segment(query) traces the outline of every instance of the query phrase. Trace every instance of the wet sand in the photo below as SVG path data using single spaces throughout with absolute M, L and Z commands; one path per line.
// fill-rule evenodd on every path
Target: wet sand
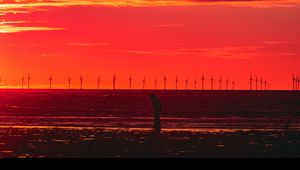
M 0 157 L 5 158 L 17 157 L 18 158 L 107 158 L 130 157 L 134 158 L 171 157 L 221 157 L 219 158 L 229 157 L 300 157 L 300 132 L 291 130 L 289 131 L 249 131 L 227 132 L 201 132 L 179 131 L 163 131 L 160 137 L 153 136 L 149 130 L 101 129 L 71 129 L 55 128 L 51 129 L 47 128 L 2 128 L 0 131 Z

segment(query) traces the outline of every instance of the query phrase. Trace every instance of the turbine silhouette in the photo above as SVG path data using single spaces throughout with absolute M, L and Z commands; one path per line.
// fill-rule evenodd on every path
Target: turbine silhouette
M 52 85 L 53 79 L 51 74 L 49 80 L 50 85 L 49 83 L 49 88 L 52 89 Z
M 189 80 L 190 79 L 186 79 L 185 82 L 186 90 L 188 90 Z
M 252 86 L 253 78 L 251 73 L 250 78 L 250 90 L 252 91 L 253 90 Z
M 116 76 L 114 72 L 113 81 L 113 90 L 116 90 Z
M 202 90 L 204 90 L 204 82 L 205 80 L 204 73 L 202 73 L 202 78 L 201 76 L 202 84 Z
M 226 90 L 229 90 L 229 79 L 227 77 L 226 84 Z
M 83 87 L 83 78 L 81 74 L 80 76 L 80 88 L 82 91 Z
M 157 78 L 155 78 L 154 85 L 155 91 L 157 88 L 158 81 Z
M 164 77 L 164 90 L 168 89 L 167 88 L 167 79 L 165 75 Z
M 176 77 L 175 82 L 176 86 L 175 84 L 176 90 L 178 90 L 178 83 L 179 81 L 177 75 Z
M 211 79 L 211 90 L 214 90 L 214 78 L 212 74 Z
M 146 79 L 144 75 L 143 84 L 143 91 L 145 89 Z
M 30 89 L 30 79 L 31 81 L 30 73 L 28 73 L 27 80 L 28 85 L 28 89 Z
M 256 92 L 258 89 L 258 80 L 257 75 L 255 80 L 256 84 Z
M 131 91 L 132 87 L 132 78 L 130 74 L 129 79 L 129 88 Z
M 23 77 L 21 79 L 22 85 L 22 89 L 24 89 L 25 78 L 24 74 Z
M 99 74 L 97 81 L 97 88 L 100 89 L 101 79 L 100 75 Z
M 220 75 L 219 84 L 219 90 L 222 90 L 222 85 L 223 81 L 222 83 L 222 77 Z
M 70 90 L 71 88 L 71 78 L 69 78 L 68 81 L 68 86 Z

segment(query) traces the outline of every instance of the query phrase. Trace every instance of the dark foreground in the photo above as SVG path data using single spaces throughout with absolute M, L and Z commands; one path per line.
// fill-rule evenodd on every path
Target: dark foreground
M 254 92 L 244 91 L 126 91 L 92 90 L 0 90 L 0 157 L 9 158 L 43 157 L 50 158 L 123 157 L 300 157 L 300 93 L 294 93 L 290 91 L 258 91 Z M 161 136 L 153 136 L 150 131 L 153 124 L 152 104 L 149 98 L 149 93 L 154 93 L 161 98 L 163 106 L 161 121 L 163 130 Z
M 300 133 L 295 131 L 283 132 L 275 131 L 263 132 L 259 131 L 237 132 L 207 132 L 165 132 L 161 134 L 160 138 L 152 136 L 149 131 L 144 131 L 104 130 L 88 130 L 44 129 L 0 129 L 0 157 L 37 158 L 75 158 L 132 157 L 134 158 L 139 157 L 200 157 L 261 157 L 300 157 Z

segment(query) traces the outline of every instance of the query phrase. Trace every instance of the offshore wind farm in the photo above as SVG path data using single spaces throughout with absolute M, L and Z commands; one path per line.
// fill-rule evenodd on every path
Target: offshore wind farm
M 146 158 L 176 157 L 185 158 L 236 157 L 273 158 L 300 157 L 300 39 L 299 32 L 300 0 L 100 0 L 0 0 L 0 158 Z

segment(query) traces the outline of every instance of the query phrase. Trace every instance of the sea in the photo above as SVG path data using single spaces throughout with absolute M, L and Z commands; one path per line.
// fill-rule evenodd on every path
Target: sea
M 253 138 L 249 139 L 249 135 L 260 136 L 256 139 L 261 143 L 266 141 L 263 134 L 280 136 L 293 133 L 294 147 L 300 148 L 300 141 L 298 133 L 300 128 L 300 92 L 288 91 L 260 91 L 192 90 L 65 90 L 1 89 L 0 94 L 0 157 L 123 157 L 145 157 L 150 156 L 158 157 L 162 156 L 171 157 L 198 156 L 202 157 L 211 156 L 223 157 L 232 156 L 242 157 L 246 156 L 300 156 L 300 151 L 296 151 L 285 153 L 286 148 L 285 144 L 279 144 L 278 148 L 284 145 L 282 151 L 266 153 L 261 149 L 256 148 L 257 152 L 238 152 L 239 147 L 235 147 L 218 143 L 215 139 L 220 137 L 229 141 L 246 134 L 242 140 L 247 140 L 247 146 L 253 144 Z M 153 127 L 153 111 L 150 94 L 154 94 L 161 99 L 162 105 L 161 121 L 162 131 L 167 146 L 179 145 L 183 148 L 177 151 L 168 147 L 160 154 L 149 154 L 147 148 L 143 151 L 136 149 L 148 139 Z M 203 142 L 209 145 L 213 143 L 214 148 L 235 148 L 234 150 L 224 151 L 216 155 L 211 153 L 213 151 L 197 151 L 204 144 L 198 143 L 189 145 L 189 140 L 197 135 L 197 142 L 210 138 L 215 140 Z M 91 140 L 95 149 L 87 148 L 72 152 L 63 151 L 69 147 L 76 148 L 76 141 L 79 146 Z M 109 139 L 115 143 L 107 146 L 105 152 L 98 147 L 103 139 Z M 63 144 L 59 150 L 53 149 L 51 153 L 46 148 L 52 148 L 58 143 Z M 172 141 L 174 135 L 183 140 L 180 144 L 177 140 Z M 132 145 L 126 149 L 127 144 L 128 140 L 132 139 Z M 126 148 L 110 150 L 122 145 Z M 188 147 L 190 152 L 186 152 L 183 146 Z M 277 142 L 273 137 L 271 145 Z M 14 146 L 14 142 L 19 143 Z M 194 145 L 194 149 L 189 148 Z M 232 138 L 228 137 L 233 134 Z

